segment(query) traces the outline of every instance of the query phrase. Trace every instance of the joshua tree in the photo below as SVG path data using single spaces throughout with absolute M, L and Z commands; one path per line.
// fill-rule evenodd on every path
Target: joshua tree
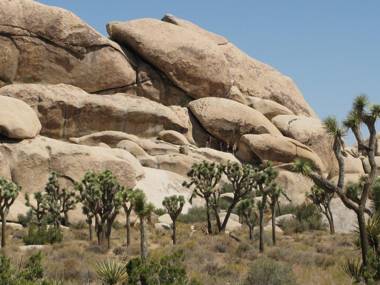
M 163 204 L 172 220 L 172 230 L 173 230 L 172 234 L 172 238 L 173 244 L 176 244 L 176 221 L 182 210 L 185 203 L 185 200 L 183 196 L 178 196 L 174 195 L 169 197 L 165 197 L 162 203 Z
M 111 171 L 107 170 L 101 173 L 87 172 L 80 184 L 77 184 L 77 188 L 80 193 L 80 200 L 89 212 L 91 212 L 95 220 L 95 226 L 98 242 L 98 244 L 103 244 L 107 240 L 107 247 L 110 248 L 110 238 L 112 229 L 112 225 L 122 205 L 121 195 L 120 193 L 126 190 L 118 183 L 117 178 L 113 176 Z
M 209 234 L 212 234 L 212 229 L 210 212 L 211 204 L 211 198 L 212 194 L 216 191 L 216 187 L 220 180 L 222 174 L 221 167 L 214 163 L 210 163 L 206 161 L 202 161 L 204 162 L 198 164 L 194 164 L 188 174 L 187 174 L 190 179 L 190 182 L 184 182 L 183 185 L 189 188 L 193 186 L 193 192 L 190 201 L 197 196 L 205 200 L 207 219 L 207 229 Z
M 45 192 L 43 195 L 46 202 L 47 210 L 49 214 L 50 219 L 57 229 L 61 224 L 68 225 L 68 212 L 76 207 L 77 200 L 75 196 L 75 192 L 62 188 L 59 184 L 58 178 L 62 177 L 69 180 L 70 182 L 74 184 L 73 180 L 72 180 L 66 176 L 61 176 L 54 172 L 52 172 L 49 177 L 48 183 L 45 188 Z
M 326 218 L 328 221 L 331 235 L 335 233 L 334 221 L 331 209 L 331 201 L 334 196 L 334 192 L 328 192 L 321 188 L 316 185 L 312 186 L 312 187 L 310 192 L 306 194 L 306 197 L 317 206 Z
M 274 187 L 276 187 L 274 180 L 278 175 L 277 171 L 272 168 L 271 164 L 264 166 L 264 168 L 260 171 L 256 177 L 256 181 L 257 185 L 256 187 L 258 196 L 262 199 L 258 201 L 259 215 L 259 222 L 260 232 L 259 230 L 260 241 L 259 246 L 260 252 L 264 252 L 264 212 L 267 206 L 269 194 L 272 192 Z
M 126 236 L 127 246 L 129 246 L 131 241 L 131 237 L 130 236 L 131 232 L 130 227 L 130 216 L 133 209 L 134 205 L 135 196 L 137 192 L 135 190 L 131 189 L 127 189 L 126 191 L 121 192 L 121 196 L 122 206 L 124 210 L 126 219 L 126 225 L 125 223 L 126 231 Z
M 339 166 L 339 174 L 337 184 L 333 183 L 319 173 L 310 162 L 302 161 L 298 160 L 295 164 L 294 170 L 304 174 L 312 179 L 316 185 L 328 192 L 332 193 L 336 193 L 346 207 L 352 210 L 356 213 L 359 228 L 362 259 L 362 266 L 365 271 L 368 265 L 368 236 L 365 224 L 365 213 L 372 215 L 371 211 L 366 206 L 370 192 L 375 182 L 377 168 L 375 159 L 376 143 L 376 122 L 380 115 L 380 105 L 369 105 L 367 98 L 364 96 L 359 96 L 354 100 L 353 107 L 343 125 L 340 125 L 335 118 L 331 117 L 324 120 L 324 125 L 328 133 L 333 139 L 333 150 Z M 358 185 L 358 189 L 353 197 L 351 191 L 346 191 L 344 157 L 346 155 L 343 138 L 345 136 L 347 129 L 351 130 L 356 138 L 358 149 L 358 157 L 362 160 L 365 173 Z M 363 127 L 367 129 L 369 133 L 369 137 L 368 141 L 363 140 L 362 129 Z
M 33 195 L 36 202 L 34 206 L 30 201 L 30 197 L 28 193 L 25 193 L 25 205 L 30 208 L 32 212 L 32 216 L 35 217 L 37 225 L 37 226 L 40 230 L 43 223 L 46 219 L 48 213 L 46 203 L 42 192 L 35 192 Z
M 272 235 L 272 239 L 273 245 L 276 245 L 276 230 L 275 232 L 276 226 L 276 215 L 280 197 L 284 196 L 289 202 L 290 200 L 284 191 L 280 186 L 275 183 L 273 183 L 271 188 L 270 186 L 268 194 L 269 198 L 269 204 L 271 211 L 271 215 Z
M 249 230 L 249 239 L 253 241 L 253 236 L 254 228 L 257 223 L 258 219 L 258 214 L 257 216 L 255 201 L 253 197 L 251 197 L 240 201 L 237 205 L 237 211 L 243 223 L 244 223 L 248 226 Z
M 134 210 L 137 215 L 138 215 L 140 222 L 140 250 L 141 258 L 144 262 L 145 261 L 148 255 L 147 233 L 145 229 L 145 220 L 150 219 L 152 212 L 153 214 L 154 207 L 152 204 L 147 202 L 146 195 L 140 190 L 134 190 L 136 191 L 134 203 Z
M 10 207 L 12 206 L 19 193 L 21 189 L 18 185 L 12 182 L 8 181 L 4 178 L 0 176 L 0 215 L 2 223 L 1 236 L 1 246 L 3 249 L 6 245 L 5 230 L 6 232 L 6 218 L 9 212 Z
M 220 225 L 219 230 L 221 232 L 225 231 L 229 218 L 232 212 L 238 203 L 243 199 L 247 198 L 251 194 L 254 189 L 256 185 L 256 180 L 258 176 L 258 169 L 251 166 L 252 165 L 246 164 L 242 165 L 238 163 L 232 163 L 228 162 L 227 164 L 222 166 L 222 170 L 231 184 L 233 192 L 233 197 L 231 202 L 227 209 L 226 214 L 222 223 L 219 222 L 218 225 Z M 219 217 L 216 218 L 219 220 Z

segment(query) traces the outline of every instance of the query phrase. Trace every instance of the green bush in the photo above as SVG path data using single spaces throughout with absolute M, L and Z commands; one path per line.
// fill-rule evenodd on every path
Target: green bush
M 185 268 L 182 263 L 183 259 L 183 252 L 177 252 L 170 255 L 162 256 L 158 258 L 149 258 L 143 263 L 140 258 L 136 258 L 129 261 L 127 265 L 128 279 L 127 285 L 134 285 L 143 284 L 150 285 L 160 284 L 171 285 L 188 285 L 192 284 L 197 285 L 202 285 L 197 281 L 188 279 Z
M 47 227 L 46 225 L 42 226 L 39 228 L 35 225 L 30 225 L 28 231 L 27 235 L 23 237 L 23 240 L 26 245 L 36 245 L 51 244 L 58 243 L 62 241 L 63 237 L 61 230 L 53 227 Z
M 25 264 L 17 270 L 13 267 L 10 261 L 6 256 L 2 255 L 0 257 L 0 285 L 48 285 L 59 284 L 58 282 L 45 280 L 44 277 L 44 273 L 42 265 L 42 256 L 41 252 L 40 252 L 33 255 L 31 255 Z
M 194 208 L 190 208 L 187 214 L 182 214 L 178 217 L 178 221 L 184 223 L 197 223 L 204 222 L 207 220 L 206 215 L 206 211 L 205 207 L 192 207 Z
M 30 209 L 25 215 L 21 214 L 19 214 L 17 218 L 18 218 L 18 222 L 24 227 L 26 227 L 30 224 L 31 224 L 33 217 L 33 213 Z
M 296 283 L 294 274 L 290 266 L 280 262 L 278 262 L 268 258 L 260 258 L 255 260 L 249 270 L 248 275 L 243 285 L 295 285 Z
M 326 229 L 326 224 L 323 223 L 322 216 L 317 206 L 313 204 L 303 204 L 296 207 L 295 211 L 296 219 L 292 219 L 283 221 L 280 226 L 284 230 L 285 234 L 298 233 L 311 230 L 322 230 Z
M 153 212 L 158 216 L 161 216 L 167 213 L 167 211 L 165 209 L 161 208 L 155 208 Z

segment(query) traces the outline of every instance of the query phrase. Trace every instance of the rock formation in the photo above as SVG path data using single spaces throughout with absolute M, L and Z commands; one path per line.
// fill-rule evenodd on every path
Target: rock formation
M 190 22 L 168 14 L 162 19 L 141 19 L 124 22 L 111 22 L 106 26 L 110 39 L 103 36 L 70 12 L 63 9 L 47 6 L 31 0 L 2 0 L 0 6 L 0 174 L 20 184 L 25 191 L 32 192 L 43 189 L 50 171 L 57 171 L 79 180 L 86 170 L 112 170 L 122 183 L 130 187 L 137 185 L 147 193 L 149 199 L 159 206 L 164 196 L 174 193 L 189 196 L 189 190 L 180 186 L 193 163 L 207 160 L 222 163 L 229 161 L 249 163 L 272 160 L 280 171 L 279 181 L 296 203 L 301 203 L 311 182 L 288 171 L 287 164 L 299 157 L 312 161 L 324 175 L 335 176 L 336 164 L 329 150 L 331 142 L 327 140 L 320 122 L 292 80 L 275 69 L 248 56 L 222 36 L 209 32 Z M 358 161 L 351 159 L 348 167 L 354 173 L 360 173 Z M 13 213 L 23 212 L 21 195 Z

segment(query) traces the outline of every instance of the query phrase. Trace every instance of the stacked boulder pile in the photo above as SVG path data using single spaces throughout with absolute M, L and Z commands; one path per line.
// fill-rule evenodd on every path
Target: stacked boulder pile
M 108 38 L 103 36 L 72 13 L 60 8 L 50 7 L 31 0 L 1 0 L 0 8 L 0 174 L 21 185 L 25 192 L 34 192 L 43 189 L 50 172 L 55 171 L 79 180 L 87 170 L 99 170 L 109 169 L 128 187 L 136 186 L 144 190 L 151 201 L 160 207 L 163 197 L 174 194 L 190 195 L 189 190 L 181 186 L 192 164 L 205 160 L 223 163 L 230 161 L 254 163 L 269 160 L 274 162 L 280 173 L 278 179 L 294 203 L 301 203 L 312 183 L 302 176 L 291 172 L 289 166 L 297 157 L 311 160 L 325 176 L 336 176 L 336 162 L 330 148 L 331 142 L 326 135 L 321 123 L 292 80 L 275 69 L 247 55 L 224 37 L 207 31 L 192 23 L 168 14 L 162 20 L 146 19 L 107 23 Z M 14 218 L 25 210 L 23 198 L 21 194 L 10 216 Z M 356 162 L 352 161 L 352 172 L 357 172 Z

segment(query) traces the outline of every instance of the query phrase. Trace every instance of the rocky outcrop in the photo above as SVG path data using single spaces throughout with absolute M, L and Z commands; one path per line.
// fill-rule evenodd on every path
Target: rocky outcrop
M 212 96 L 225 97 L 231 86 L 231 80 L 226 60 L 218 46 L 201 35 L 190 30 L 165 22 L 153 19 L 140 19 L 126 22 L 112 22 L 107 25 L 107 30 L 112 40 L 114 40 L 132 50 L 167 76 L 174 84 L 194 98 L 198 98 Z
M 297 205 L 302 204 L 305 200 L 305 193 L 310 192 L 311 188 L 314 184 L 313 181 L 306 177 L 301 174 L 282 169 L 279 169 L 279 173 L 277 179 L 277 183 L 285 190 L 286 194 L 291 201 L 292 204 Z M 286 198 L 282 197 L 281 199 L 281 203 L 286 204 L 290 202 Z
M 286 136 L 292 138 L 309 147 L 320 157 L 325 166 L 326 171 L 332 175 L 336 175 L 338 166 L 336 159 L 332 150 L 332 139 L 327 133 L 322 123 L 319 119 L 302 116 L 290 115 L 278 115 L 272 119 L 273 124 Z
M 0 95 L 13 97 L 22 100 L 28 104 L 38 113 L 42 126 L 42 134 L 55 138 L 63 138 L 76 137 L 85 135 L 100 131 L 110 130 L 121 131 L 142 136 L 157 136 L 160 131 L 167 129 L 176 130 L 180 132 L 186 132 L 187 130 L 177 118 L 174 112 L 169 108 L 153 101 L 143 98 L 124 94 L 106 95 L 97 95 L 89 94 L 82 90 L 76 87 L 62 84 L 56 85 L 22 84 L 14 84 L 0 89 Z
M 261 113 L 243 104 L 228 99 L 220 98 L 210 97 L 196 100 L 191 102 L 189 105 L 191 111 L 205 129 L 214 136 L 228 144 L 232 145 L 237 142 L 242 135 L 247 134 L 256 134 L 269 133 L 269 134 L 281 136 L 281 134 L 273 124 Z
M 0 136 L 1 136 L 13 139 L 18 139 L 33 138 L 38 135 L 41 129 L 41 125 L 37 115 L 31 107 L 24 102 L 20 100 L 4 96 L 0 96 Z
M 0 61 L 2 65 L 0 72 L 0 86 L 16 82 L 57 83 L 64 83 L 77 86 L 89 92 L 95 92 L 128 86 L 135 83 L 136 75 L 127 58 L 120 46 L 104 37 L 72 13 L 63 9 L 44 5 L 35 1 L 25 0 L 5 0 L 0 2 Z
M 241 137 L 238 150 L 237 156 L 244 161 L 254 161 L 258 159 L 262 161 L 270 161 L 286 163 L 291 163 L 297 158 L 305 159 L 311 161 L 316 168 L 323 172 L 324 170 L 324 165 L 318 156 L 308 147 L 293 139 L 285 137 L 275 136 L 268 134 L 254 135 L 248 134 Z

